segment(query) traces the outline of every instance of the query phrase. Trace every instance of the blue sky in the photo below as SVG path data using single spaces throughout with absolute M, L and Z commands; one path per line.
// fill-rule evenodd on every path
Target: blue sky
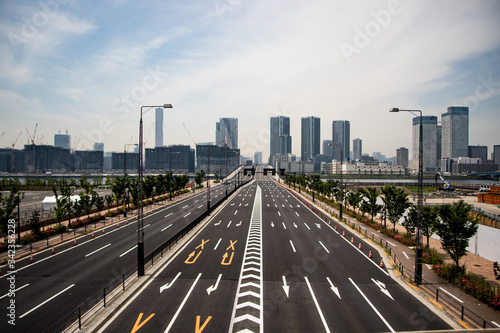
M 194 144 L 183 125 L 187 127 L 196 142 L 215 141 L 215 123 L 222 117 L 237 117 L 239 121 L 239 141 L 243 156 L 252 156 L 254 151 L 262 151 L 265 159 L 269 152 L 269 117 L 279 115 L 290 116 L 293 153 L 300 155 L 300 117 L 321 116 L 321 139 L 330 139 L 332 120 L 349 120 L 351 124 L 351 139 L 362 138 L 364 153 L 380 152 L 391 157 L 400 146 L 411 147 L 411 114 L 389 114 L 391 107 L 423 110 L 424 115 L 441 115 L 451 105 L 470 106 L 470 145 L 488 145 L 490 153 L 494 144 L 500 144 L 499 116 L 500 92 L 500 1 L 297 1 L 224 0 L 174 1 L 93 1 L 41 0 L 37 1 L 1 1 L 0 6 L 0 82 L 1 146 L 9 146 L 22 131 L 17 149 L 28 140 L 26 128 L 32 133 L 37 122 L 39 142 L 52 143 L 56 127 L 71 134 L 74 149 L 90 149 L 94 141 L 104 141 L 106 151 L 122 150 L 124 143 L 137 143 L 140 106 L 170 103 L 175 107 L 165 111 L 164 144 Z M 154 111 L 144 114 L 146 147 L 154 145 Z

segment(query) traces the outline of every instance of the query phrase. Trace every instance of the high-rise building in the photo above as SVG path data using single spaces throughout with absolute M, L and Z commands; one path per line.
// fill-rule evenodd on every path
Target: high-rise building
M 441 168 L 441 164 L 442 148 L 442 126 L 438 125 L 436 128 L 436 139 L 437 145 L 436 154 L 437 168 L 438 172 Z
M 269 163 L 272 164 L 272 156 L 278 154 L 284 155 L 291 154 L 292 148 L 292 144 L 291 146 L 292 139 L 290 135 L 290 118 L 283 116 L 276 117 L 270 117 L 270 154 Z
M 424 171 L 436 171 L 438 166 L 437 153 L 437 116 L 422 116 L 423 147 L 423 163 Z M 418 169 L 419 138 L 420 117 L 413 117 L 412 154 L 412 161 L 413 159 L 412 168 Z
M 332 156 L 333 154 L 333 149 L 332 140 L 323 140 L 323 155 L 328 155 Z
M 255 152 L 254 155 L 254 165 L 258 165 L 262 164 L 262 152 Z
M 162 147 L 163 145 L 163 121 L 164 109 L 162 108 L 156 108 L 155 129 L 155 147 Z
M 169 146 L 157 147 L 153 149 L 149 148 L 145 148 L 145 170 L 152 170 L 156 172 L 170 172 L 171 169 L 174 174 L 184 174 L 194 172 L 194 150 L 188 145 L 173 145 Z
M 488 157 L 487 150 L 488 152 L 487 146 L 482 146 L 478 145 L 476 146 L 468 146 L 468 153 L 467 157 L 472 158 L 479 158 L 483 160 L 484 161 L 488 160 L 487 155 Z
M 497 170 L 500 169 L 500 145 L 494 145 L 493 150 L 493 158 L 492 158 L 494 162 L 492 162 L 498 166 L 498 168 Z
M 54 147 L 57 147 L 70 150 L 69 149 L 71 148 L 71 139 L 70 135 L 66 134 L 55 134 L 54 137 Z
M 469 107 L 458 107 L 448 107 L 447 113 L 442 114 L 442 158 L 452 158 L 465 157 L 468 155 L 469 135 Z
M 346 120 L 341 120 L 337 121 L 333 121 L 332 126 L 332 145 L 333 151 L 332 155 L 334 160 L 340 161 L 342 156 L 344 161 L 349 160 L 350 152 L 350 122 Z
M 398 149 L 397 148 L 397 153 L 396 155 L 397 159 L 396 164 L 405 168 L 408 168 L 409 156 L 408 148 L 402 147 Z
M 211 144 L 196 144 L 196 170 L 199 171 L 203 170 L 208 174 L 213 174 L 217 173 L 222 176 L 225 177 L 240 165 L 240 149 L 232 149 L 226 146 L 221 147 Z
M 320 142 L 320 117 L 309 116 L 311 117 L 303 117 L 301 120 L 301 159 L 304 161 L 313 160 L 314 156 L 320 154 L 321 143 Z
M 238 149 L 238 118 L 220 118 L 220 121 L 216 123 L 216 142 L 219 147 L 227 147 L 231 149 Z
M 94 145 L 94 150 L 97 151 L 104 151 L 104 143 L 95 142 Z
M 353 159 L 354 161 L 358 161 L 361 160 L 362 154 L 362 140 L 358 138 L 355 138 L 353 141 Z

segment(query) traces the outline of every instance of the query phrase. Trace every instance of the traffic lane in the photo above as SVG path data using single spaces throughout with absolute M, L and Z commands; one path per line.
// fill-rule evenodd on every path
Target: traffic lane
M 155 331 L 170 329 L 175 332 L 190 328 L 198 322 L 202 326 L 210 316 L 215 319 L 211 320 L 211 327 L 228 327 L 231 313 L 230 306 L 237 284 L 246 238 L 250 218 L 248 214 L 244 217 L 244 223 L 236 227 L 236 223 L 229 225 L 234 209 L 227 205 L 205 228 L 173 261 L 133 303 L 124 310 L 117 319 L 112 322 L 106 331 L 111 332 L 128 329 L 132 326 L 129 319 L 136 318 L 142 313 L 155 313 L 156 319 L 148 322 L 147 331 Z M 160 302 L 164 294 L 168 296 L 170 306 L 166 306 Z M 207 317 L 196 320 L 195 313 L 210 313 Z M 185 307 L 188 311 L 181 312 L 189 298 L 189 305 Z M 230 252 L 236 252 L 234 256 L 224 256 Z M 190 297 L 190 288 L 196 297 Z M 163 288 L 162 292 L 158 297 L 159 288 Z

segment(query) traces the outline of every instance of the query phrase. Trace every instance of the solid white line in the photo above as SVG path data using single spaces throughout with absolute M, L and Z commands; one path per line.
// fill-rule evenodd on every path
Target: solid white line
M 162 229 L 161 228 L 161 232 L 167 229 L 173 225 L 171 224 L 168 225 L 168 226 Z
M 394 333 L 396 332 L 394 330 L 385 319 L 370 301 L 355 283 L 351 278 L 348 278 L 350 281 L 358 291 L 361 294 L 365 300 L 372 308 L 379 317 L 385 324 L 390 331 Z
M 314 302 L 316 306 L 317 310 L 319 314 L 326 332 L 330 332 L 330 330 L 327 324 L 323 314 L 321 308 L 320 308 L 315 295 L 310 284 L 308 279 L 306 275 L 304 278 L 305 278 L 307 285 L 312 296 Z
M 407 259 L 409 259 L 409 257 L 403 250 L 402 252 Z
M 319 242 L 323 248 L 324 248 L 327 253 L 331 253 L 330 252 L 320 240 Z
M 14 293 L 30 285 L 28 284 L 25 285 L 14 290 Z M 11 293 L 8 293 L 0 297 L 0 299 L 1 299 L 9 295 Z
M 74 284 L 71 285 L 55 295 L 41 303 L 37 306 L 20 316 L 18 318 L 20 319 L 24 317 L 35 310 L 42 306 L 53 299 L 66 291 L 76 285 Z
M 174 213 L 172 212 L 163 217 L 166 218 L 172 215 Z
M 293 244 L 292 240 L 290 240 L 290 243 L 293 251 L 296 252 L 295 248 Z
M 119 256 L 121 258 L 122 257 L 136 248 L 137 248 L 137 245 L 135 245 L 135 246 L 123 253 Z
M 111 243 L 110 243 L 106 245 L 84 256 L 87 257 L 88 257 L 101 250 L 111 245 Z
M 218 246 L 222 239 L 221 237 L 214 248 L 214 250 L 216 250 Z
M 441 287 L 438 288 L 440 289 L 447 294 L 458 301 L 462 303 L 464 302 L 452 294 Z
M 185 218 L 191 214 L 191 212 L 189 212 L 189 213 L 183 216 L 183 218 Z
M 177 310 L 168 326 L 164 332 L 167 333 L 169 332 L 173 325 L 176 319 L 183 307 L 190 295 L 201 276 L 202 274 L 203 273 L 199 273 L 196 279 L 186 295 L 183 301 Z

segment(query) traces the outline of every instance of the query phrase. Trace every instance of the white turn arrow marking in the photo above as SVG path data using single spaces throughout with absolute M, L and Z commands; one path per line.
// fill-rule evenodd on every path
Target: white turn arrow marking
M 240 226 L 242 223 L 242 221 L 241 221 L 237 224 L 236 225 L 236 226 Z
M 339 297 L 340 300 L 341 298 L 338 288 L 334 286 L 329 277 L 326 277 L 326 278 L 330 285 L 330 287 L 335 294 Z
M 316 223 L 316 226 L 320 229 L 321 229 L 321 225 L 318 223 Z
M 380 288 L 380 292 L 381 291 L 385 294 L 390 298 L 393 300 L 394 300 L 393 298 L 386 288 L 385 284 L 379 281 L 372 278 L 370 279 Z
M 210 286 L 207 290 L 208 295 L 211 295 L 209 294 L 217 289 L 222 276 L 222 274 L 219 274 L 218 278 L 215 285 Z
M 298 228 L 296 223 L 294 222 L 293 224 L 295 228 Z
M 170 288 L 181 274 L 181 272 L 179 272 L 170 283 L 168 283 L 160 287 L 160 292 L 161 294 L 163 290 Z
M 214 224 L 214 226 L 216 226 L 220 225 L 221 221 L 221 219 L 219 222 Z
M 271 225 L 274 229 L 274 224 L 275 223 L 271 222 Z
M 287 284 L 285 276 L 282 276 L 283 282 L 283 288 L 288 299 L 289 295 L 289 286 Z

